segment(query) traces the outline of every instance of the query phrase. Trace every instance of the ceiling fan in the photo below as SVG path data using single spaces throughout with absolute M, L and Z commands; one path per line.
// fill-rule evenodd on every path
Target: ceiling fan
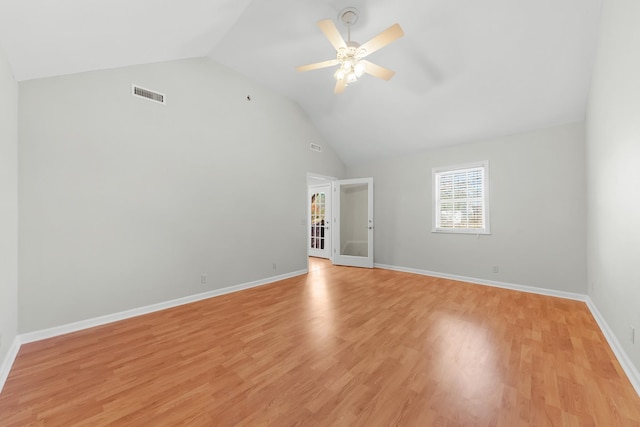
M 363 58 L 382 48 L 404 35 L 400 25 L 396 23 L 362 45 L 351 40 L 351 27 L 357 20 L 359 14 L 356 8 L 346 8 L 339 13 L 338 19 L 347 26 L 348 32 L 347 42 L 343 39 L 334 23 L 330 18 L 316 23 L 336 50 L 337 54 L 335 59 L 325 61 L 297 67 L 296 71 L 308 71 L 340 65 L 334 74 L 336 82 L 334 93 L 342 93 L 348 84 L 356 82 L 364 73 L 386 80 L 392 79 L 395 72 L 375 64 Z

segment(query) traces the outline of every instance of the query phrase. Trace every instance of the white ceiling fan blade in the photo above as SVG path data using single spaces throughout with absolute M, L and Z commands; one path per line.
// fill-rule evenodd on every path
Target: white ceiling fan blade
M 321 62 L 296 67 L 296 70 L 301 72 L 314 70 L 333 66 L 339 64 L 339 61 L 336 59 L 332 59 L 334 60 L 329 60 Z
M 334 91 L 335 94 L 339 94 L 344 92 L 346 85 L 346 81 L 343 79 L 341 79 L 337 81 L 335 86 Z
M 317 24 L 329 41 L 334 47 L 336 51 L 342 48 L 347 48 L 346 44 L 344 40 L 340 34 L 334 23 L 331 19 L 327 19 L 318 22 Z
M 358 50 L 363 52 L 361 57 L 364 57 L 384 47 L 404 35 L 404 33 L 399 24 L 396 23 L 379 34 L 370 40 L 360 46 Z
M 365 73 L 369 74 L 375 77 L 385 80 L 390 80 L 395 74 L 395 72 L 366 60 L 361 60 L 361 62 L 365 64 Z

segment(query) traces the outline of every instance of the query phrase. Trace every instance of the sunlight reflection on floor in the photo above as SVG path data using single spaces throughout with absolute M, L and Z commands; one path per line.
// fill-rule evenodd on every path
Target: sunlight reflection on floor
M 309 290 L 307 302 L 307 307 L 310 320 L 309 325 L 310 331 L 313 337 L 320 343 L 330 337 L 333 332 L 334 320 L 333 297 L 324 270 L 331 266 L 331 260 L 309 257 L 309 276 L 307 282 Z

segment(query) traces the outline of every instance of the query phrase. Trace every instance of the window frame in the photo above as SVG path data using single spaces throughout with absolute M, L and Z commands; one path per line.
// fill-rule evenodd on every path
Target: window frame
M 432 189 L 433 193 L 432 202 L 432 233 L 438 233 L 471 234 L 478 235 L 483 234 L 490 235 L 490 227 L 489 166 L 489 160 L 475 162 L 450 166 L 436 167 L 432 168 Z M 484 228 L 462 228 L 440 227 L 440 201 L 439 197 L 440 179 L 441 174 L 450 173 L 466 169 L 483 169 L 482 178 L 483 176 L 482 190 Z

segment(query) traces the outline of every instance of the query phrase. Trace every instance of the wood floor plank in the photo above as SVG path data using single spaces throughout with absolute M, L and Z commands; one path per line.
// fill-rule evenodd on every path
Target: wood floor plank
M 26 345 L 21 348 L 0 398 L 0 427 L 37 425 L 234 426 L 633 426 L 640 427 L 640 399 L 629 382 L 584 302 L 574 301 L 380 269 L 372 270 L 332 266 L 325 260 L 311 259 L 309 274 L 257 288 L 226 295 Z

